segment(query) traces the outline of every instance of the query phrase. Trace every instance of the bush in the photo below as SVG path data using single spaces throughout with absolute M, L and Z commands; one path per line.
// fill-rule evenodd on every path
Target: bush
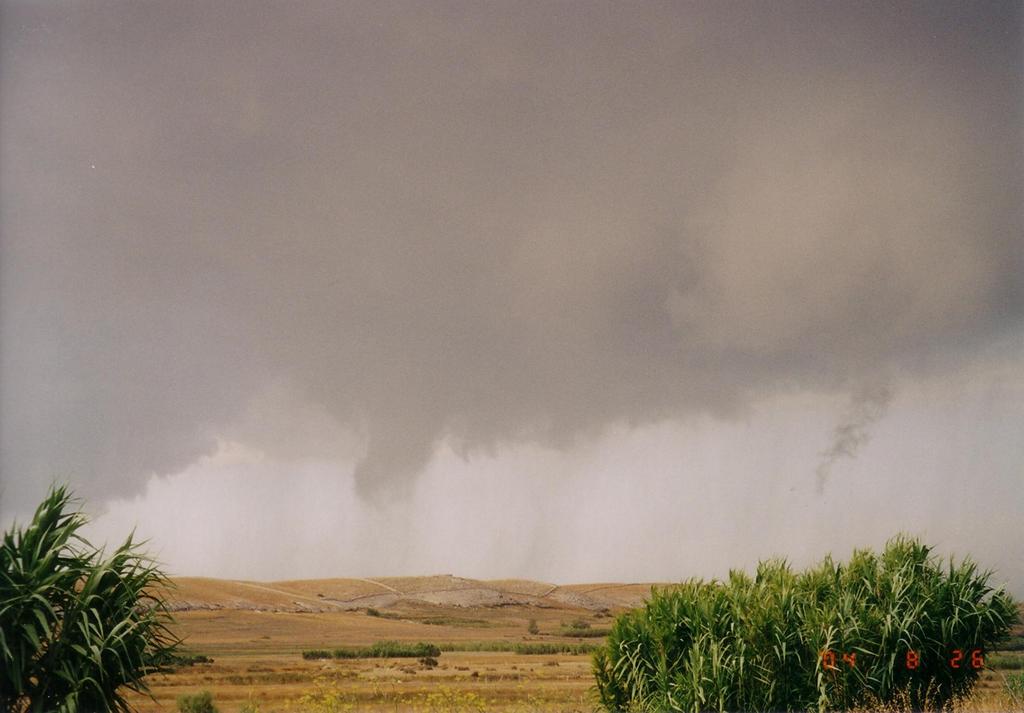
M 217 713 L 217 709 L 213 702 L 213 697 L 210 692 L 205 690 L 196 694 L 185 694 L 177 697 L 177 705 L 179 713 Z
M 382 641 L 366 647 L 340 647 L 332 651 L 320 650 L 307 650 L 302 652 L 303 659 L 325 659 L 329 658 L 348 659 L 375 658 L 423 658 L 428 657 L 435 658 L 441 655 L 441 649 L 435 645 L 420 642 L 412 644 L 390 641 Z
M 332 652 L 325 650 L 304 650 L 302 654 L 303 659 L 309 660 L 332 659 Z
M 536 619 L 531 618 L 528 623 L 527 630 L 529 634 L 534 635 L 539 634 L 540 630 Z
M 167 657 L 166 666 L 173 668 L 190 667 L 199 664 L 209 664 L 214 662 L 213 658 L 200 654 L 174 654 Z
M 1018 614 L 1011 597 L 988 586 L 991 572 L 980 572 L 970 559 L 944 567 L 916 540 L 901 537 L 890 540 L 881 556 L 858 550 L 846 565 L 835 565 L 830 558 L 804 573 L 795 573 L 782 561 L 762 562 L 754 578 L 734 570 L 725 582 L 692 580 L 673 588 L 653 591 L 645 607 L 616 618 L 606 646 L 595 653 L 593 667 L 601 706 L 609 710 L 664 711 L 715 710 L 824 710 L 883 707 L 887 709 L 944 707 L 969 693 L 981 671 L 964 660 L 957 669 L 949 664 L 952 650 L 984 651 L 1007 635 Z
M 68 713 L 130 710 L 123 691 L 147 692 L 144 676 L 170 663 L 180 642 L 169 630 L 170 613 L 156 589 L 169 583 L 130 537 L 109 556 L 87 543 L 78 532 L 86 522 L 66 487 L 52 488 L 25 529 L 15 528 L 4 534 L 0 550 L 0 708 L 10 711 L 59 711 Z
M 543 655 L 566 654 L 575 655 L 592 653 L 599 648 L 595 645 L 580 643 L 566 643 L 544 642 L 542 643 L 518 643 L 514 645 L 513 650 L 517 655 Z

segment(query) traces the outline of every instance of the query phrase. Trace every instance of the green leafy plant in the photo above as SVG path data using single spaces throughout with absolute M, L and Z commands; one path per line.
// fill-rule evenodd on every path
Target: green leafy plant
M 513 652 L 519 655 L 552 655 L 563 654 L 572 655 L 591 654 L 599 648 L 596 644 L 584 643 L 493 641 L 462 641 L 458 642 L 444 642 L 437 645 L 442 652 Z
M 441 649 L 435 645 L 420 642 L 415 644 L 390 641 L 381 641 L 365 647 L 340 647 L 332 651 L 322 650 L 307 650 L 302 652 L 302 658 L 312 660 L 333 658 L 344 659 L 383 658 L 412 658 L 437 657 L 441 655 Z
M 208 691 L 205 690 L 195 694 L 186 694 L 178 696 L 177 701 L 177 705 L 179 713 L 217 713 L 217 709 L 213 702 L 213 695 Z
M 171 662 L 180 640 L 167 628 L 171 617 L 158 590 L 169 583 L 154 563 L 142 554 L 131 536 L 109 555 L 91 546 L 79 533 L 86 521 L 66 487 L 52 488 L 26 528 L 12 527 L 0 545 L 0 710 L 19 713 L 131 711 L 124 695 L 127 691 L 148 692 L 143 677 Z
M 970 559 L 944 566 L 917 540 L 898 536 L 889 542 L 881 555 L 858 550 L 846 564 L 836 564 L 829 558 L 816 567 L 797 574 L 784 561 L 761 562 L 754 577 L 733 571 L 725 582 L 692 580 L 671 588 L 655 590 L 644 608 L 623 614 L 615 622 L 605 647 L 595 653 L 593 664 L 598 700 L 607 711 L 733 711 L 828 710 L 881 707 L 887 710 L 944 708 L 969 694 L 980 673 L 982 653 L 1007 636 L 1018 614 L 1011 597 L 988 586 L 991 572 L 981 572 Z

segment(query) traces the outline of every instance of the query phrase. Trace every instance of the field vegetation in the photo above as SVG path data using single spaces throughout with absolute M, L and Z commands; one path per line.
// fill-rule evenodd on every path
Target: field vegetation
M 110 554 L 91 546 L 79 533 L 86 522 L 69 490 L 59 486 L 50 490 L 26 528 L 13 527 L 0 542 L 0 710 L 13 713 L 34 712 L 88 713 L 127 709 L 127 695 L 147 690 L 146 676 L 173 663 L 179 640 L 168 627 L 170 619 L 163 599 L 153 591 L 166 582 L 158 567 L 146 557 L 130 536 Z
M 441 651 L 436 645 L 419 642 L 412 644 L 393 641 L 382 641 L 366 647 L 346 647 L 336 648 L 330 651 L 324 650 L 308 650 L 301 652 L 304 659 L 326 659 L 330 658 L 343 659 L 388 658 L 414 658 L 435 657 L 441 655 Z
M 193 578 L 167 583 L 131 541 L 106 557 L 73 536 L 81 519 L 60 492 L 28 528 L 6 534 L 0 554 L 0 655 L 0 708 L 3 712 L 136 710 L 142 713 L 273 713 L 363 711 L 374 713 L 592 713 L 597 707 L 626 711 L 766 709 L 811 710 L 941 709 L 975 713 L 1024 709 L 1024 629 L 1019 624 L 1002 640 L 1016 613 L 1009 598 L 987 586 L 988 575 L 969 562 L 940 564 L 916 541 L 897 539 L 880 555 L 860 552 L 842 566 L 830 562 L 797 574 L 782 562 L 765 562 L 753 576 L 733 572 L 726 582 L 688 582 L 654 589 L 641 584 L 553 585 L 515 580 L 492 583 L 451 577 L 250 582 Z M 964 650 L 960 669 L 947 666 L 953 645 Z M 903 665 L 910 650 L 919 660 L 913 671 Z M 140 669 L 118 668 L 118 661 L 138 662 Z M 115 685 L 117 675 L 135 670 L 135 676 Z M 177 648 L 176 638 L 185 637 L 188 650 Z M 984 667 L 969 665 L 976 651 Z M 64 693 L 61 681 L 80 687 Z M 117 696 L 89 699 L 97 691 Z
M 880 554 L 858 550 L 846 565 L 829 560 L 798 574 L 782 561 L 763 562 L 754 577 L 733 571 L 725 582 L 692 580 L 676 587 L 655 591 L 644 608 L 625 613 L 616 620 L 605 647 L 595 654 L 594 669 L 601 706 L 610 711 L 743 711 L 887 709 L 945 709 L 969 696 L 982 671 L 981 654 L 1007 638 L 1019 614 L 1009 595 L 988 586 L 989 575 L 969 560 L 944 565 L 931 555 L 931 549 L 915 540 L 898 536 Z

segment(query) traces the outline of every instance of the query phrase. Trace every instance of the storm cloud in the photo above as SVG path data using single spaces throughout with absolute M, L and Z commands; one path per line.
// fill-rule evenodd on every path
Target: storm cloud
M 70 478 L 87 496 L 101 499 L 140 493 L 150 475 L 179 473 L 230 439 L 280 458 L 351 459 L 358 491 L 375 504 L 407 498 L 441 442 L 467 457 L 517 443 L 562 449 L 620 426 L 634 427 L 708 415 L 730 422 L 764 398 L 801 392 L 854 393 L 860 384 L 954 373 L 1020 333 L 1024 302 L 1021 238 L 1021 18 L 1018 4 L 352 3 L 40 3 L 3 1 L 0 24 L 0 510 L 24 510 L 54 478 Z

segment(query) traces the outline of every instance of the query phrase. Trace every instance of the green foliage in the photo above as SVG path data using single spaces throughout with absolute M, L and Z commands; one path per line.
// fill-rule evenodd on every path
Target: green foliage
M 368 616 L 392 620 L 402 620 L 402 615 L 392 612 L 382 612 L 375 608 L 367 608 L 366 613 Z
M 899 537 L 890 541 L 881 555 L 858 550 L 844 566 L 828 558 L 816 567 L 797 574 L 783 561 L 761 562 L 754 577 L 733 571 L 725 582 L 692 580 L 675 587 L 655 591 L 644 608 L 623 614 L 615 621 L 606 646 L 594 654 L 593 666 L 599 703 L 609 711 L 732 711 L 825 710 L 882 707 L 888 710 L 942 708 L 969 693 L 981 671 L 969 665 L 949 666 L 951 650 L 986 650 L 1006 636 L 1018 615 L 1011 597 L 988 586 L 991 572 L 980 572 L 970 559 L 944 566 L 917 540 Z M 905 658 L 909 650 L 921 657 L 918 668 L 907 668 Z M 834 651 L 838 664 L 832 668 L 821 654 Z M 844 652 L 855 656 L 853 666 L 841 658 Z
M 312 650 L 303 650 L 302 655 L 303 659 L 310 660 L 315 660 L 328 659 L 332 658 L 332 654 L 330 650 L 317 649 Z
M 441 651 L 446 652 L 512 652 L 518 644 L 512 641 L 461 641 L 457 642 L 449 642 L 437 644 Z
M 585 643 L 533 642 L 497 641 L 462 641 L 442 643 L 438 645 L 441 651 L 450 652 L 512 652 L 522 655 L 568 654 L 570 655 L 589 654 L 599 649 L 597 645 Z
M 173 668 L 190 667 L 199 664 L 209 664 L 214 662 L 213 658 L 200 654 L 171 654 L 166 658 L 165 665 Z
M 213 702 L 213 697 L 210 692 L 205 690 L 196 694 L 185 694 L 177 697 L 177 705 L 179 713 L 217 713 L 217 709 Z
M 1014 708 L 1024 708 L 1024 673 L 1009 675 L 1006 679 L 1006 691 L 1009 699 Z
M 592 644 L 574 643 L 542 642 L 530 642 L 528 643 L 515 643 L 512 649 L 516 654 L 523 655 L 542 655 L 563 654 L 576 655 L 593 653 L 598 647 Z
M 77 533 L 86 521 L 65 487 L 52 488 L 37 510 L 30 525 L 5 532 L 0 550 L 0 710 L 22 713 L 129 711 L 123 691 L 147 691 L 143 676 L 169 663 L 180 641 L 167 629 L 171 617 L 163 600 L 154 591 L 154 587 L 168 584 L 162 572 L 140 552 L 131 536 L 110 555 L 93 547 Z
M 420 642 L 413 644 L 391 641 L 382 641 L 366 647 L 345 647 L 337 648 L 332 651 L 322 650 L 312 650 L 302 651 L 303 659 L 325 659 L 329 658 L 346 659 L 379 658 L 435 658 L 441 655 L 441 649 L 435 645 Z
M 533 635 L 537 635 L 540 631 L 538 623 L 536 619 L 531 618 L 528 623 L 527 630 L 529 634 Z

